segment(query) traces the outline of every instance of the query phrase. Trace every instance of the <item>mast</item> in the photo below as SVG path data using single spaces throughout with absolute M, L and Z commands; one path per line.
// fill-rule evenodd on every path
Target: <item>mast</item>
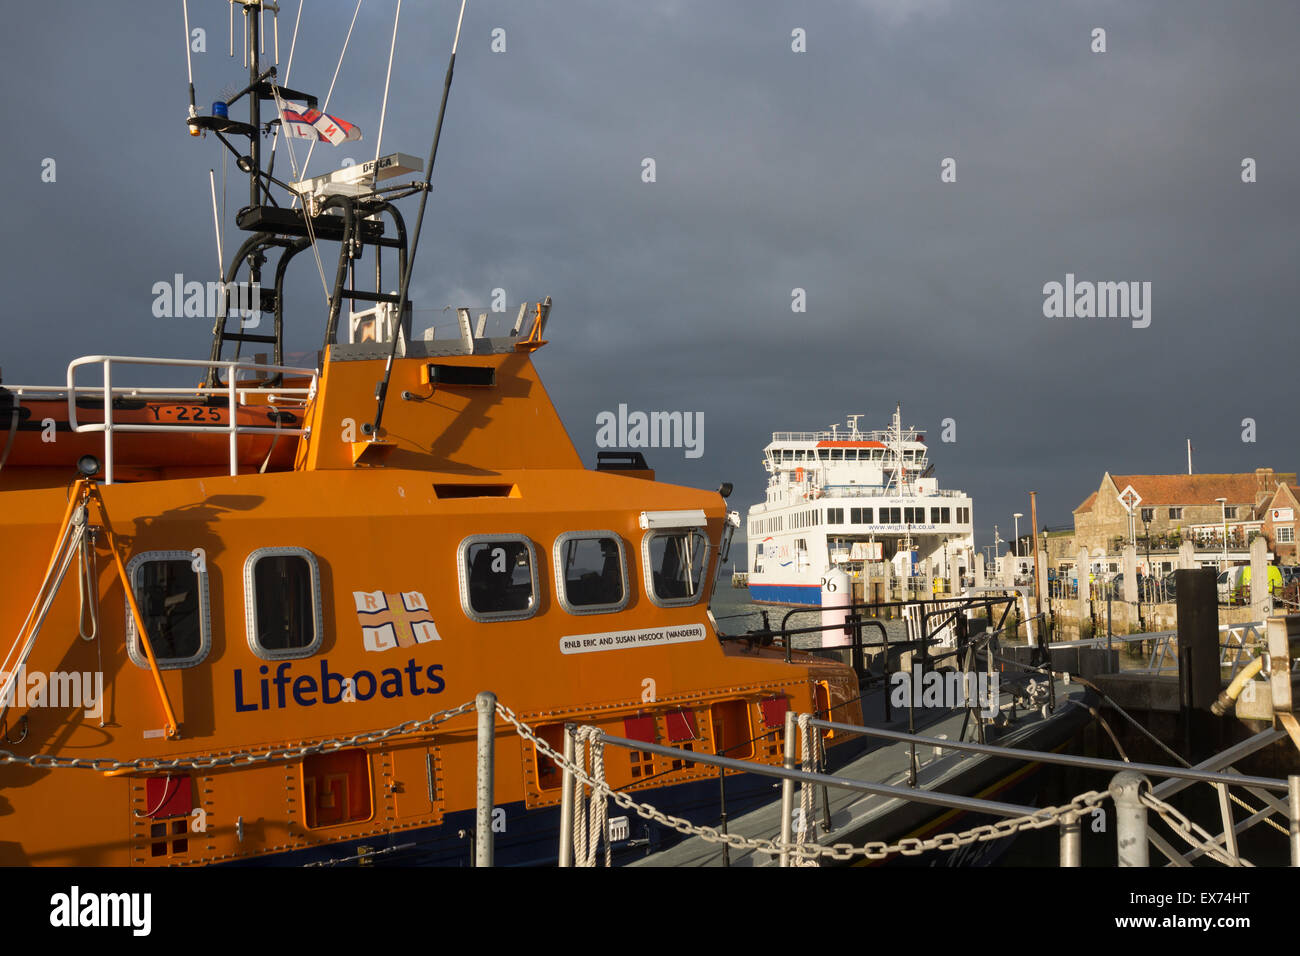
M 250 125 L 259 132 L 250 137 L 250 155 L 253 169 L 249 172 L 250 184 L 250 207 L 258 207 L 261 203 L 260 120 L 260 94 L 256 87 L 259 81 L 260 64 L 259 53 L 260 34 L 259 27 L 262 0 L 243 0 L 243 10 L 246 22 L 249 54 L 248 58 L 250 95 L 249 94 Z M 260 269 L 254 261 L 251 265 L 252 281 L 257 282 L 260 276 Z M 257 12 L 251 12 L 255 6 Z

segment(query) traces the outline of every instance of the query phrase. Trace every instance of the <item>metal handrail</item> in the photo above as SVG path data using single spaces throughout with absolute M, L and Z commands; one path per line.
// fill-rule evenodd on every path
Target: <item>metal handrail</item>
M 1028 750 L 930 737 L 922 735 L 822 720 L 813 718 L 808 723 L 814 727 L 880 738 L 894 742 L 919 744 L 943 749 L 962 750 L 992 756 L 1000 756 L 1032 762 L 1050 763 L 1087 769 L 1110 770 L 1128 770 L 1134 772 L 1197 782 L 1257 787 L 1285 791 L 1289 785 L 1285 779 L 1250 776 L 1155 764 L 1139 763 L 1050 752 Z M 1276 732 L 1270 730 L 1264 733 L 1272 735 Z
M 217 361 L 101 355 L 80 357 L 68 364 L 66 400 L 67 400 L 69 426 L 74 433 L 102 432 L 104 436 L 104 484 L 112 484 L 114 473 L 113 433 L 117 431 L 136 433 L 210 433 L 224 430 L 229 436 L 229 474 L 238 476 L 238 438 L 240 434 L 263 434 L 302 436 L 306 429 L 275 426 L 239 426 L 237 416 L 239 399 L 251 391 L 248 387 L 240 388 L 236 380 L 235 371 L 261 371 L 310 377 L 310 385 L 305 391 L 306 401 L 314 397 L 319 376 L 315 369 L 263 364 L 252 361 Z M 194 395 L 226 394 L 228 422 L 224 427 L 210 424 L 127 424 L 113 422 L 113 398 L 122 391 L 112 386 L 112 369 L 114 364 L 215 369 L 226 369 L 226 385 L 222 387 L 199 386 L 191 390 L 136 389 L 137 394 L 150 394 L 158 397 L 165 394 Z M 78 393 L 103 393 L 103 423 L 77 423 L 76 400 Z M 77 386 L 75 379 L 79 366 L 101 364 L 103 372 L 103 386 Z M 304 392 L 301 388 L 258 390 L 261 394 L 299 394 Z
M 680 749 L 658 744 L 609 735 L 597 728 L 600 741 L 606 744 L 660 755 L 740 772 L 752 773 L 820 786 L 826 786 L 971 812 L 979 812 L 1011 817 L 1034 813 L 1037 808 L 944 793 L 850 779 L 834 775 L 811 772 Z M 947 745 L 948 741 L 939 741 L 939 745 Z

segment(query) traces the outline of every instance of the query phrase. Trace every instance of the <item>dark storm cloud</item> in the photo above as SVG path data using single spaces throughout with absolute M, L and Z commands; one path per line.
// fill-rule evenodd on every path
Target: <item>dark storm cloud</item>
M 772 430 L 822 428 L 858 410 L 877 428 L 902 401 L 906 420 L 928 429 L 941 482 L 973 493 L 982 544 L 1039 490 L 1040 523 L 1064 524 L 1103 472 L 1177 472 L 1185 466 L 1184 437 L 1193 436 L 1197 470 L 1295 469 L 1296 180 L 1287 166 L 1297 151 L 1294 52 L 1300 9 L 1285 3 L 816 3 L 812 4 L 473 2 L 469 9 L 413 289 L 418 309 L 484 303 L 501 286 L 512 301 L 554 296 L 551 344 L 536 361 L 585 461 L 595 460 L 595 414 L 618 407 L 705 412 L 704 457 L 689 461 L 676 449 L 650 455 L 662 478 L 705 486 L 732 479 L 741 510 L 762 494 L 759 452 Z M 150 286 L 178 272 L 208 280 L 217 269 L 206 170 L 222 171 L 217 144 L 184 135 L 185 89 L 180 4 L 48 3 L 11 12 L 0 101 L 9 138 L 0 166 L 10 188 L 4 366 L 7 381 L 61 380 L 66 360 L 92 351 L 206 356 L 206 322 L 152 317 Z M 405 3 L 383 149 L 426 154 L 458 4 Z M 314 151 L 313 173 L 374 154 L 393 0 L 365 0 L 330 107 L 365 130 L 363 142 Z M 1152 282 L 1152 324 L 1043 318 L 1043 285 L 1069 273 L 1086 280 Z M 355 4 L 308 2 L 289 84 L 325 96 Z M 191 0 L 191 21 L 207 30 L 208 52 L 194 57 L 201 108 L 241 72 L 225 55 L 226 3 Z M 297 276 L 293 344 L 316 348 L 325 312 L 320 277 L 304 256 Z M 247 196 L 229 167 L 227 222 Z M 282 57 L 298 4 L 283 0 Z M 1258 160 L 1259 183 L 1241 183 L 1240 161 Z M 1107 53 L 1089 52 L 1092 28 L 1107 29 Z M 42 158 L 57 159 L 57 183 L 39 182 Z M 942 158 L 957 159 L 957 182 L 939 182 Z M 1244 417 L 1258 421 L 1258 443 L 1240 442 Z M 939 442 L 941 420 L 956 419 L 957 443 Z M 491 29 L 506 30 L 507 53 L 490 52 Z M 808 312 L 791 313 L 793 288 L 806 289 Z M 791 52 L 792 29 L 807 30 L 807 53 Z M 657 183 L 640 181 L 643 158 L 656 160 Z M 276 172 L 289 174 L 282 143 Z

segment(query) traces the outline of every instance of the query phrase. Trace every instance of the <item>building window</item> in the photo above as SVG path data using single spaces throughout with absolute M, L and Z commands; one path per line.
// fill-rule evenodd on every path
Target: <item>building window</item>
M 628 601 L 624 555 L 621 540 L 610 531 L 567 532 L 557 538 L 554 548 L 557 592 L 561 606 L 570 614 L 606 613 L 621 610 Z
M 248 643 L 254 654 L 265 659 L 284 659 L 310 656 L 320 647 L 323 636 L 319 573 L 315 557 L 311 552 L 295 547 L 270 547 L 256 550 L 249 555 L 244 566 L 246 629 Z
M 1140 511 L 1140 520 L 1144 523 L 1150 523 L 1154 517 L 1154 508 L 1142 508 Z
M 1233 519 L 1237 518 L 1237 506 L 1225 506 L 1224 511 L 1224 516 L 1228 519 Z
M 1168 509 L 1168 517 L 1172 520 L 1182 520 L 1183 516 L 1183 507 L 1172 507 Z
M 1294 526 L 1281 526 L 1276 529 L 1276 539 L 1279 544 L 1284 543 L 1294 543 Z
M 654 603 L 663 607 L 696 604 L 701 596 L 705 582 L 704 575 L 707 564 L 708 541 L 700 527 L 664 532 L 652 531 L 647 533 L 643 541 L 643 559 L 648 593 Z
M 518 620 L 530 617 L 536 612 L 537 600 L 536 562 L 531 541 L 527 537 L 516 535 L 481 535 L 468 538 L 461 542 L 458 566 L 462 607 L 468 617 L 478 622 Z
M 190 551 L 149 551 L 136 555 L 127 565 L 127 575 L 147 633 L 150 647 L 160 670 L 189 667 L 205 659 L 211 644 L 207 571 L 195 570 L 196 558 Z M 149 666 L 129 604 L 126 608 L 126 629 L 128 654 L 133 662 L 142 668 Z

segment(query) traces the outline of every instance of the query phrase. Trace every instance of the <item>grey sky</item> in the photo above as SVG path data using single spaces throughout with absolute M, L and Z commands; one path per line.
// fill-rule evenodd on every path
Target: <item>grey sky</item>
M 1289 2 L 1025 3 L 885 2 L 534 3 L 470 0 L 413 289 L 417 308 L 488 303 L 493 287 L 506 288 L 510 302 L 554 296 L 550 344 L 536 360 L 584 460 L 594 462 L 597 412 L 618 408 L 704 412 L 704 457 L 664 448 L 646 453 L 662 479 L 707 487 L 731 479 L 741 511 L 762 494 L 759 452 L 772 430 L 823 428 L 859 410 L 878 428 L 901 400 L 906 422 L 928 429 L 941 483 L 973 493 L 980 545 L 1040 492 L 1040 523 L 1063 524 L 1104 472 L 1180 472 L 1190 434 L 1197 471 L 1296 470 L 1297 218 L 1296 46 L 1300 7 Z M 136 5 L 54 2 L 8 11 L 0 103 L 9 136 L 0 163 L 8 187 L 6 382 L 61 381 L 68 359 L 93 352 L 207 356 L 207 322 L 152 317 L 152 283 L 172 277 L 216 278 L 207 168 L 222 169 L 218 143 L 188 138 L 180 1 Z M 458 2 L 405 2 L 383 149 L 426 155 Z M 363 142 L 316 149 L 313 173 L 373 155 L 394 0 L 365 0 L 329 111 L 361 126 Z M 1044 319 L 1042 286 L 1069 273 L 1086 280 L 1152 282 L 1152 326 L 1137 330 L 1121 319 Z M 325 96 L 354 3 L 308 0 L 289 85 Z M 191 25 L 207 29 L 207 53 L 194 55 L 200 108 L 240 81 L 240 65 L 226 56 L 226 2 L 191 0 Z M 300 257 L 291 344 L 316 348 L 325 316 L 319 277 Z M 282 0 L 281 55 L 285 58 L 297 3 Z M 231 167 L 226 221 L 248 197 Z M 1258 183 L 1241 182 L 1242 157 L 1258 160 Z M 1107 53 L 1089 52 L 1092 28 L 1106 28 Z M 791 313 L 793 287 L 807 289 L 808 313 Z M 957 182 L 939 182 L 944 157 L 957 159 Z M 938 440 L 943 418 L 957 420 L 957 442 Z M 656 159 L 657 183 L 641 182 L 642 158 Z M 791 52 L 792 29 L 807 30 L 807 53 Z M 57 182 L 40 181 L 43 158 L 57 160 Z M 1257 421 L 1257 443 L 1241 442 L 1244 417 Z M 488 49 L 495 27 L 506 30 L 507 52 Z

